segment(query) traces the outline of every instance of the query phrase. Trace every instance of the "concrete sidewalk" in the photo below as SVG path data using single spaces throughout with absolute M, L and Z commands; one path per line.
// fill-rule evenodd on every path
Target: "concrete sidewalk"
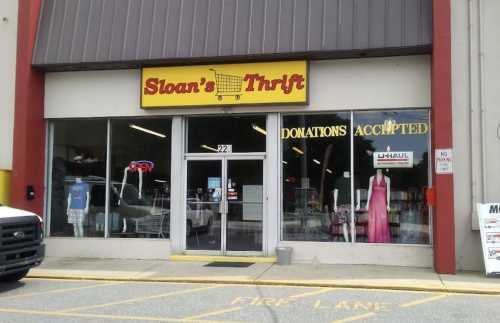
M 255 263 L 248 267 L 238 268 L 216 267 L 205 267 L 206 262 L 176 262 L 161 260 L 130 260 L 75 258 L 46 258 L 43 264 L 39 267 L 32 269 L 27 277 L 36 278 L 104 280 L 137 281 L 217 283 L 238 284 L 277 285 L 321 287 L 336 287 L 407 290 L 458 293 L 492 294 L 500 295 L 500 278 L 486 278 L 483 273 L 475 272 L 461 272 L 456 275 L 443 275 L 437 274 L 431 269 L 365 265 L 294 264 L 287 266 L 265 263 Z

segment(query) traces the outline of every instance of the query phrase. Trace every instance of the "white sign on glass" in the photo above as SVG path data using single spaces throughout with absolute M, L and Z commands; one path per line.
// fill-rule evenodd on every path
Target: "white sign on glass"
M 496 274 L 500 274 L 500 203 L 490 203 L 488 204 L 477 204 L 480 231 L 486 275 Z
M 232 153 L 232 145 L 225 144 L 221 144 L 217 146 L 217 152 L 220 153 Z
M 258 221 L 262 220 L 263 216 L 263 185 L 243 185 L 243 221 Z
M 453 172 L 453 160 L 452 149 L 436 149 L 435 152 L 435 160 L 436 174 L 452 174 Z
M 387 152 L 374 152 L 373 156 L 374 164 L 374 168 L 413 168 L 413 151 L 389 151 Z

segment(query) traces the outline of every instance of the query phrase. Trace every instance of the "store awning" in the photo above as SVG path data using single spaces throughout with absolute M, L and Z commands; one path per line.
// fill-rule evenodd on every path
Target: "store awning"
M 430 53 L 432 42 L 432 0 L 209 0 L 43 0 L 32 65 L 49 69 L 67 70 L 72 69 L 113 68 L 133 67 L 158 64 L 173 64 L 218 61 L 232 61 L 295 58 L 323 58 L 396 55 Z

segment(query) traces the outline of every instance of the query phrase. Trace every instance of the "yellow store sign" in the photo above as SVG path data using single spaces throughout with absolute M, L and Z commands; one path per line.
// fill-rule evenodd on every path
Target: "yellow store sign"
M 142 68 L 141 93 L 141 108 L 152 108 L 192 106 L 234 105 L 257 104 L 290 103 L 307 103 L 307 61 L 288 61 L 282 62 L 231 64 L 146 68 Z

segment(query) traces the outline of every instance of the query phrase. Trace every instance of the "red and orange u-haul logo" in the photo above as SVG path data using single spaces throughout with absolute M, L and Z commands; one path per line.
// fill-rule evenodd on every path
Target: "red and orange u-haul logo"
M 141 84 L 141 108 L 153 108 L 191 106 L 233 105 L 270 104 L 299 103 L 307 103 L 307 61 L 288 61 L 286 62 L 256 63 L 171 67 L 149 68 L 143 68 Z

